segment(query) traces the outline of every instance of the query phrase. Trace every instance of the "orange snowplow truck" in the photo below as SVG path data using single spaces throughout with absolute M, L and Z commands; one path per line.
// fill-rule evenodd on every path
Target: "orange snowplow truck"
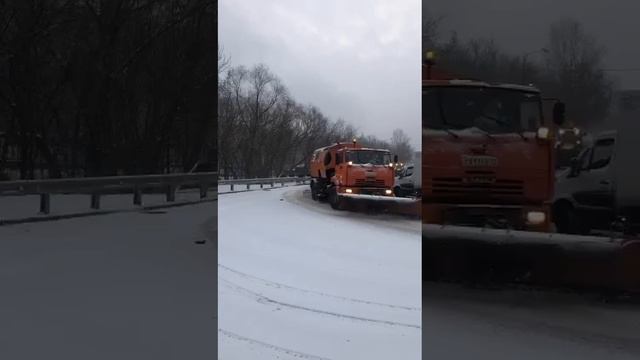
M 551 230 L 550 212 L 555 180 L 553 124 L 543 117 L 543 102 L 539 90 L 531 86 L 497 84 L 468 80 L 458 80 L 449 74 L 440 78 L 433 68 L 433 56 L 427 56 L 427 63 L 423 66 L 422 99 L 422 146 L 423 186 L 422 209 L 423 223 L 510 229 L 547 232 Z M 561 125 L 564 115 L 564 104 L 556 102 L 553 111 L 553 122 Z
M 327 198 L 333 209 L 342 209 L 348 199 L 384 200 L 393 198 L 394 172 L 394 165 L 397 161 L 397 156 L 392 160 L 390 150 L 365 148 L 355 141 L 351 143 L 339 143 L 318 149 L 313 152 L 310 163 L 309 171 L 312 179 L 310 184 L 312 199 Z

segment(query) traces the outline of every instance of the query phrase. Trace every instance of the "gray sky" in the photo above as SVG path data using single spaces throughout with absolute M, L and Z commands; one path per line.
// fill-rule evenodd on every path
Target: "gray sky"
M 426 0 L 425 4 L 430 12 L 439 16 L 445 16 L 443 35 L 448 36 L 451 30 L 457 30 L 462 39 L 477 36 L 494 38 L 503 49 L 514 54 L 521 54 L 545 46 L 549 24 L 562 17 L 571 17 L 583 23 L 587 32 L 593 34 L 601 45 L 605 45 L 606 51 L 605 66 L 609 68 L 623 68 L 640 67 L 640 49 L 635 38 L 640 31 L 640 1 L 636 0 L 507 0 Z M 610 73 L 617 77 L 621 88 L 640 88 L 640 71 L 627 73 Z
M 219 0 L 219 41 L 232 64 L 251 66 L 261 62 L 267 65 L 286 85 L 295 99 L 302 103 L 316 105 L 333 120 L 342 118 L 362 132 L 388 140 L 394 128 L 401 128 L 410 136 L 415 147 L 420 146 L 420 98 L 421 44 L 420 40 L 421 6 L 420 0 L 345 0 L 285 0 L 273 1 L 251 0 Z

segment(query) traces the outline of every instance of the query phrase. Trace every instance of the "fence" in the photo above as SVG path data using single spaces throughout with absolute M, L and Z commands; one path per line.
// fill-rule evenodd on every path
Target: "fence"
M 178 188 L 184 186 L 198 186 L 200 190 L 200 199 L 207 198 L 208 190 L 211 186 L 217 186 L 217 172 L 205 172 L 207 173 L 124 176 L 56 179 L 8 181 L 0 182 L 0 195 L 17 195 L 40 194 L 40 213 L 49 215 L 51 194 L 71 194 L 86 193 L 91 194 L 90 208 L 95 209 L 100 209 L 100 196 L 115 191 L 121 192 L 125 191 L 133 193 L 133 205 L 142 205 L 143 190 L 151 188 L 163 188 L 166 195 L 166 202 L 175 202 L 175 194 Z
M 277 182 L 283 186 L 287 183 L 305 183 L 309 179 L 304 177 L 291 177 L 244 179 L 218 180 L 218 172 L 207 172 L 203 173 L 190 173 L 151 175 L 75 178 L 39 180 L 0 181 L 0 195 L 19 195 L 38 194 L 40 198 L 40 214 L 50 214 L 51 194 L 77 194 L 86 193 L 91 194 L 90 209 L 100 210 L 100 196 L 108 193 L 125 191 L 133 193 L 133 205 L 141 205 L 144 190 L 154 188 L 163 188 L 166 195 L 166 202 L 175 202 L 175 193 L 180 187 L 197 186 L 200 190 L 200 199 L 208 197 L 208 189 L 213 186 L 222 185 L 230 185 L 232 192 L 236 185 L 245 185 L 248 191 L 252 185 L 259 185 L 261 189 L 266 185 L 274 187 Z
M 246 189 L 250 190 L 251 185 L 258 185 L 262 188 L 264 188 L 264 185 L 269 185 L 273 188 L 277 182 L 282 186 L 286 183 L 294 182 L 299 184 L 303 184 L 307 182 L 311 178 L 305 177 L 281 177 L 277 178 L 267 178 L 245 179 L 241 179 L 219 180 L 218 185 L 230 185 L 230 190 L 234 192 L 235 185 L 246 185 Z

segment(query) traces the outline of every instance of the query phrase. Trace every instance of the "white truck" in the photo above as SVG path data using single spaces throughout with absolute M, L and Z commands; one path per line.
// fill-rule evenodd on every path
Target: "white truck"
M 421 197 L 422 179 L 421 153 L 417 153 L 415 156 L 413 161 L 405 164 L 399 174 L 395 179 L 394 192 L 397 197 Z
M 577 234 L 587 234 L 595 230 L 606 231 L 621 231 L 627 233 L 640 234 L 640 167 L 638 167 L 638 150 L 640 150 L 640 124 L 636 116 L 619 122 L 615 130 L 603 132 L 595 136 L 591 145 L 586 147 L 573 161 L 569 170 L 558 174 L 556 181 L 556 191 L 553 209 L 553 219 L 559 232 Z

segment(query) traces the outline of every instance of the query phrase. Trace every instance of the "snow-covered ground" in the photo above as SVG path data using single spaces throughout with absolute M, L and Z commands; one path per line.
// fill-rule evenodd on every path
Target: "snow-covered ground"
M 126 213 L 20 225 L 0 226 L 0 359 L 64 359 L 68 360 L 103 359 L 168 359 L 215 359 L 217 350 L 215 345 L 216 327 L 216 215 L 217 203 L 212 202 L 148 213 Z
M 466 289 L 456 285 L 425 283 L 423 303 L 425 326 L 422 330 L 424 359 L 479 359 L 496 360 L 519 359 L 575 360 L 592 359 L 623 360 L 640 359 L 640 313 L 636 304 L 610 304 L 600 303 L 583 295 L 517 290 L 494 290 Z
M 219 358 L 248 360 L 291 359 L 421 359 L 421 234 L 419 221 L 385 215 L 376 216 L 331 210 L 329 205 L 312 202 L 305 185 L 225 195 L 219 197 L 219 257 L 218 280 L 219 302 Z

